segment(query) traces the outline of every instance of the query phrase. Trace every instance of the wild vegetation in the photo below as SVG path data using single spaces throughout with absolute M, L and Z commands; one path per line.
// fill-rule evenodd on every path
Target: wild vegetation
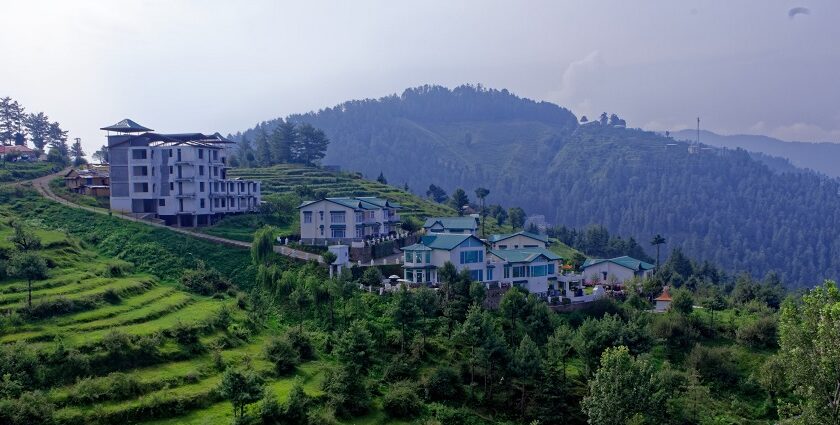
M 323 162 L 361 171 L 370 177 L 382 173 L 390 183 L 405 184 L 422 196 L 430 184 L 450 192 L 457 188 L 489 188 L 488 205 L 502 200 L 506 206 L 518 206 L 532 214 L 544 214 L 550 222 L 581 229 L 592 224 L 603 225 L 611 232 L 645 242 L 651 235 L 662 234 L 668 241 L 668 248 L 681 247 L 689 256 L 708 260 L 734 272 L 746 271 L 758 277 L 773 269 L 790 285 L 810 285 L 815 279 L 840 277 L 840 233 L 840 186 L 837 181 L 807 171 L 791 174 L 775 172 L 743 150 L 705 149 L 689 154 L 688 144 L 650 132 L 625 128 L 617 117 L 612 125 L 605 113 L 600 120 L 581 125 L 571 112 L 553 104 L 520 98 L 506 91 L 464 86 L 451 89 L 425 85 L 376 100 L 351 101 L 312 113 L 288 116 L 283 122 L 307 123 L 322 129 L 331 142 Z M 270 132 L 278 123 L 270 121 L 259 126 Z M 252 130 L 242 134 L 253 138 Z

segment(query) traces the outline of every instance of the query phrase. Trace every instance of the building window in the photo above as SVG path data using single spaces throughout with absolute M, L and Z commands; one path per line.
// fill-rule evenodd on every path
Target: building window
M 170 175 L 174 174 L 173 170 L 173 166 L 169 166 L 169 173 Z M 170 152 L 171 154 L 171 149 Z
M 170 187 L 170 191 L 174 191 L 174 183 L 172 182 L 169 183 Z
M 204 192 L 205 187 L 205 183 L 203 182 L 199 182 L 199 192 Z
M 484 280 L 483 277 L 483 270 L 470 270 L 470 276 L 471 280 L 480 282 Z
M 203 149 L 198 149 L 198 157 L 199 159 L 203 159 L 204 153 Z
M 133 176 L 147 176 L 148 174 L 148 167 L 144 166 L 134 166 L 132 170 Z
M 216 198 L 214 200 L 214 205 L 215 207 L 219 207 L 219 200 L 220 199 Z
M 227 199 L 223 198 L 221 200 L 221 205 L 222 207 L 226 207 L 226 200 Z
M 511 266 L 509 265 L 504 265 L 503 272 L 503 276 L 505 279 L 509 279 L 510 277 L 510 272 Z
M 134 192 L 141 193 L 145 193 L 149 191 L 148 189 L 149 189 L 148 183 L 143 182 L 145 183 L 134 183 Z
M 344 238 L 345 236 L 345 229 L 331 229 L 331 232 L 332 238 Z
M 146 159 L 147 157 L 147 150 L 145 149 L 133 149 L 132 152 L 132 159 L 139 160 Z
M 359 223 L 364 221 L 364 216 L 362 212 L 356 212 L 356 222 L 360 222 Z
M 555 264 L 553 263 L 551 263 L 546 265 L 546 274 L 549 275 L 554 275 L 555 273 Z
M 173 151 L 172 149 L 168 149 L 168 155 L 170 158 L 173 157 Z M 170 172 L 171 174 L 171 171 Z
M 464 251 L 460 252 L 460 264 L 467 264 L 483 262 L 483 251 L 479 250 L 473 250 L 469 251 Z
M 425 262 L 430 264 L 431 262 L 431 251 L 426 251 L 425 254 Z
M 310 211 L 304 211 L 303 215 L 304 221 L 304 223 L 311 223 L 312 221 L 312 212 Z
M 213 175 L 217 177 L 218 175 L 218 167 L 213 167 Z
M 345 212 L 330 212 L 330 219 L 332 223 L 345 223 Z
M 200 200 L 200 208 L 205 208 L 205 199 L 203 198 L 201 199 Z
M 161 198 L 160 200 L 159 198 L 159 206 L 163 207 L 164 205 L 165 207 L 165 199 Z
M 415 258 L 414 262 L 417 263 L 423 263 L 423 254 L 421 251 L 417 251 L 416 253 L 415 251 Z
M 405 275 L 405 280 L 412 282 L 414 281 L 414 272 L 411 270 L 406 270 Z
M 357 227 L 356 230 L 356 238 L 362 238 L 364 235 L 363 228 L 361 227 Z
M 527 277 L 526 274 L 526 266 L 513 266 L 512 269 L 512 277 L 514 278 L 518 278 Z
M 538 266 L 531 266 L 530 269 L 530 276 L 535 277 L 541 277 L 546 275 L 546 266 L 544 265 L 540 265 Z
M 214 160 L 217 160 L 218 158 L 218 151 L 213 151 L 213 154 L 212 155 Z
M 324 234 L 324 229 L 323 225 L 319 227 L 320 231 L 320 236 L 323 236 Z
M 198 167 L 199 171 L 199 175 L 202 176 L 204 175 L 204 166 L 202 165 Z
M 411 251 L 406 251 L 404 255 L 404 262 L 409 263 L 413 262 L 413 255 Z
M 494 269 L 492 268 L 488 268 L 487 271 L 487 279 L 488 281 L 492 281 L 493 279 L 493 275 Z

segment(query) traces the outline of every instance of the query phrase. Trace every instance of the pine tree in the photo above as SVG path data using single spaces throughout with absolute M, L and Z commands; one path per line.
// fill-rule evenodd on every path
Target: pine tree
M 275 163 L 287 163 L 292 162 L 292 146 L 296 143 L 299 136 L 294 123 L 287 121 L 281 121 L 274 130 L 271 137 L 271 144 L 272 158 Z
M 97 151 L 92 154 L 92 158 L 98 162 L 102 164 L 107 164 L 109 161 L 109 151 L 107 145 L 102 145 Z
M 258 130 L 255 142 L 255 154 L 257 165 L 261 167 L 266 167 L 272 165 L 272 160 L 268 137 L 262 128 Z
M 241 165 L 245 167 L 249 167 L 253 165 L 252 162 L 253 158 L 255 157 L 251 143 L 247 136 L 243 135 L 237 144 L 237 152 L 239 161 Z
M 35 114 L 28 114 L 23 122 L 30 139 L 37 150 L 43 151 L 49 139 L 50 125 L 49 117 L 42 112 Z
M 59 153 L 61 157 L 66 159 L 70 156 L 69 147 L 67 143 L 67 131 L 61 129 L 59 122 L 53 122 L 49 124 L 48 137 L 48 143 L 50 148 L 55 150 Z
M 74 166 L 79 166 L 88 162 L 84 159 L 85 154 L 82 147 L 80 138 L 76 138 L 70 150 L 70 154 L 73 160 Z
M 384 175 L 383 172 L 380 171 L 380 173 L 376 180 L 380 183 L 383 184 L 387 184 L 387 180 Z
M 11 145 L 16 139 L 16 135 L 19 139 L 23 134 L 23 126 L 25 115 L 23 106 L 9 97 L 0 98 L 0 144 L 7 145 Z
M 292 156 L 300 163 L 308 165 L 314 165 L 325 156 L 329 140 L 323 132 L 309 124 L 302 124 L 298 130 L 299 137 L 296 142 L 292 147 Z

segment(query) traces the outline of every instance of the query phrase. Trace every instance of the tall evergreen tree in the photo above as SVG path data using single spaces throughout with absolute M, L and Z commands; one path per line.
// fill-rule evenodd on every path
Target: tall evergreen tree
M 292 152 L 292 147 L 297 141 L 299 136 L 295 124 L 289 121 L 281 121 L 272 133 L 271 142 L 272 158 L 275 163 L 287 163 L 292 162 L 293 157 Z
M 100 163 L 105 164 L 109 163 L 109 149 L 107 145 L 102 145 L 97 151 L 92 154 L 92 158 L 96 161 Z
M 25 116 L 24 107 L 17 102 L 9 97 L 0 98 L 0 144 L 6 145 L 10 145 L 14 143 L 16 139 L 22 137 L 23 133 L 23 127 Z
M 469 199 L 466 193 L 463 189 L 459 188 L 453 192 L 450 202 L 450 205 L 452 208 L 457 210 L 459 215 L 463 214 L 463 207 L 469 205 Z
M 387 180 L 384 175 L 383 172 L 380 171 L 380 173 L 376 180 L 380 183 L 383 184 L 387 184 Z
M 260 129 L 255 140 L 255 150 L 256 164 L 261 167 L 269 167 L 272 163 L 271 151 L 267 134 L 263 128 Z
M 76 138 L 73 144 L 70 149 L 70 155 L 72 158 L 74 166 L 79 166 L 88 162 L 84 159 L 85 154 L 82 147 L 80 138 Z
M 28 114 L 24 122 L 26 130 L 33 145 L 38 151 L 43 151 L 50 137 L 50 124 L 49 117 L 42 112 L 35 114 Z
M 67 141 L 67 131 L 63 130 L 58 122 L 53 122 L 49 124 L 48 137 L 48 143 L 50 148 L 56 150 L 61 156 L 63 158 L 68 159 L 70 153 Z
M 315 165 L 326 155 L 326 151 L 329 144 L 329 140 L 323 132 L 309 124 L 301 124 L 298 129 L 299 136 L 296 142 L 292 147 L 292 155 L 297 162 L 307 165 Z

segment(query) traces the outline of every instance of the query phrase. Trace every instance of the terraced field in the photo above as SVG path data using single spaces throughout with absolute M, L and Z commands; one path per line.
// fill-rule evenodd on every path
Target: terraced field
M 27 283 L 18 279 L 0 278 L 0 360 L 30 354 L 39 359 L 41 370 L 28 385 L 39 389 L 52 410 L 52 418 L 58 424 L 76 424 L 157 421 L 161 423 L 231 423 L 232 407 L 218 392 L 224 366 L 249 364 L 267 380 L 269 389 L 283 399 L 298 376 L 304 381 L 306 393 L 318 396 L 323 364 L 316 361 L 303 364 L 290 376 L 276 377 L 272 364 L 264 359 L 263 350 L 267 331 L 258 330 L 241 335 L 234 329 L 246 327 L 247 313 L 239 308 L 235 292 L 207 297 L 186 292 L 175 282 L 132 271 L 129 263 L 102 256 L 61 231 L 36 228 L 44 244 L 38 253 L 49 260 L 49 278 L 33 283 L 33 310 L 41 312 L 37 317 L 31 315 L 26 303 Z M 0 209 L 0 249 L 5 256 L 13 251 L 8 238 L 13 232 L 10 221 L 20 219 Z M 196 340 L 185 343 L 178 334 L 195 332 Z

